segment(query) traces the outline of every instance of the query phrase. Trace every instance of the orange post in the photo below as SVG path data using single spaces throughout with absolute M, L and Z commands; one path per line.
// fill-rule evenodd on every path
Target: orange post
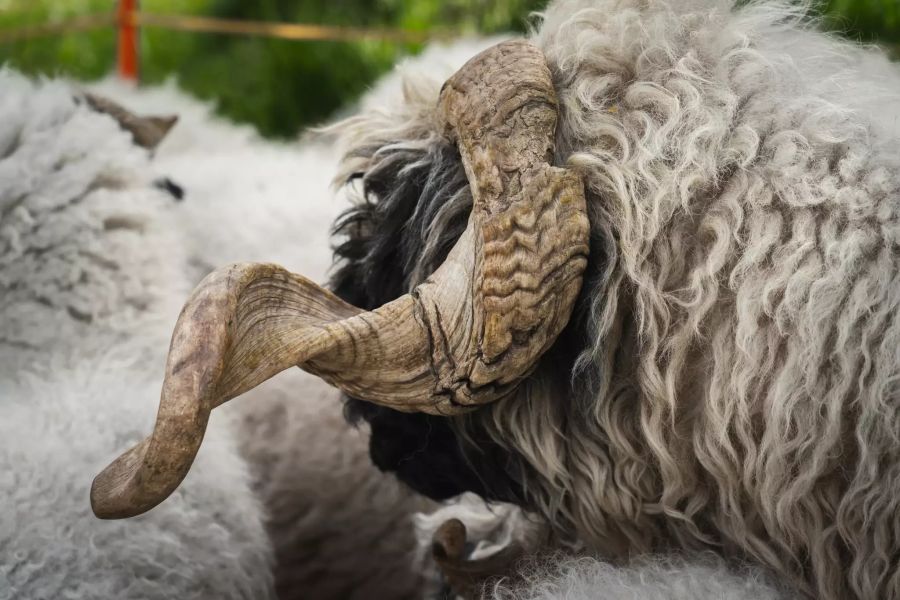
M 139 42 L 136 15 L 139 0 L 119 0 L 117 12 L 118 36 L 118 53 L 117 68 L 119 76 L 123 79 L 128 81 L 137 82 L 139 78 Z

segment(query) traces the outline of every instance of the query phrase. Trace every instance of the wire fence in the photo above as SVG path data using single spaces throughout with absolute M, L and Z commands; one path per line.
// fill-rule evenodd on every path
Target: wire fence
M 192 15 L 172 15 L 148 13 L 138 9 L 139 0 L 118 0 L 117 9 L 107 13 L 84 15 L 58 22 L 12 28 L 0 29 L 0 45 L 54 36 L 85 32 L 103 28 L 117 28 L 119 35 L 118 56 L 119 74 L 127 79 L 137 79 L 139 61 L 138 50 L 138 29 L 143 28 L 157 28 L 174 31 L 231 35 L 255 36 L 297 41 L 335 41 L 340 42 L 372 40 L 400 43 L 421 43 L 453 37 L 450 31 L 418 31 L 384 28 L 345 27 L 297 23 L 223 19 Z M 883 44 L 893 56 L 900 57 L 900 44 Z
M 137 80 L 139 71 L 139 50 L 138 31 L 142 28 L 156 28 L 174 31 L 231 35 L 255 36 L 297 41 L 334 41 L 341 42 L 371 40 L 399 43 L 423 43 L 430 40 L 450 38 L 452 33 L 445 31 L 419 31 L 385 28 L 344 27 L 313 24 L 225 19 L 191 15 L 169 15 L 139 11 L 138 0 L 118 0 L 117 8 L 112 12 L 79 16 L 58 22 L 12 28 L 0 29 L 0 45 L 74 33 L 79 33 L 105 28 L 116 28 L 118 32 L 118 49 L 117 62 L 119 75 L 126 79 Z
M 299 41 L 344 41 L 375 40 L 402 43 L 421 43 L 442 35 L 432 32 L 428 32 L 388 29 L 345 27 L 292 23 L 253 21 L 241 21 L 195 16 L 165 15 L 138 12 L 134 14 L 134 25 L 138 27 L 155 27 L 172 30 L 235 35 L 249 35 Z

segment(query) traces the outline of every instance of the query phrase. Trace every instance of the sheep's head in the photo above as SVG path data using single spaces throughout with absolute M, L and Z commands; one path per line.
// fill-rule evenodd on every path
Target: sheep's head
M 236 264 L 213 272 L 200 284 L 186 304 L 173 335 L 154 434 L 109 465 L 95 480 L 90 496 L 94 512 L 103 519 L 138 515 L 164 500 L 184 478 L 199 447 L 211 409 L 294 365 L 317 375 L 356 398 L 400 411 L 447 415 L 463 413 L 510 395 L 532 370 L 566 324 L 579 291 L 588 253 L 588 225 L 582 180 L 572 172 L 551 166 L 558 107 L 548 68 L 539 49 L 526 41 L 504 42 L 473 58 L 444 85 L 437 108 L 446 135 L 457 144 L 474 199 L 467 227 L 441 266 L 413 291 L 369 312 L 355 307 L 304 278 L 269 264 Z

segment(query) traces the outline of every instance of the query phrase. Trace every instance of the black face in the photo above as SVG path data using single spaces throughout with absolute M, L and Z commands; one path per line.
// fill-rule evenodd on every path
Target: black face
M 459 156 L 454 146 L 437 144 L 425 149 L 393 151 L 385 154 L 369 172 L 356 175 L 361 181 L 365 201 L 344 215 L 335 226 L 335 233 L 345 239 L 335 250 L 340 266 L 332 280 L 332 289 L 345 300 L 364 309 L 376 308 L 408 292 L 417 274 L 429 274 L 439 266 L 465 228 L 471 206 L 471 199 Z M 367 421 L 371 427 L 370 455 L 380 469 L 391 472 L 416 491 L 435 499 L 444 499 L 471 490 L 488 499 L 522 503 L 523 494 L 511 456 L 485 436 L 467 443 L 460 439 L 447 418 L 420 414 L 408 414 L 347 397 L 344 413 L 351 422 Z M 433 223 L 441 232 L 428 243 L 426 232 Z

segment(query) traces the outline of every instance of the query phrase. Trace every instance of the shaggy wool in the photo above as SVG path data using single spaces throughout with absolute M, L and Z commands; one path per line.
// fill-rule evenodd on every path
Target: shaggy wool
M 823 599 L 900 598 L 900 531 L 896 517 L 900 486 L 900 342 L 898 262 L 900 175 L 900 73 L 882 54 L 818 33 L 802 5 L 770 1 L 736 4 L 728 0 L 571 0 L 551 3 L 532 37 L 547 56 L 561 104 L 556 162 L 578 170 L 585 178 L 593 236 L 590 267 L 571 325 L 517 396 L 455 420 L 394 414 L 349 400 L 350 415 L 373 422 L 373 458 L 425 493 L 439 496 L 469 489 L 494 498 L 519 501 L 545 516 L 561 538 L 615 560 L 651 551 L 708 549 L 763 565 L 787 578 L 803 592 Z M 360 305 L 377 305 L 404 293 L 436 268 L 464 226 L 472 200 L 455 151 L 442 136 L 433 113 L 443 76 L 411 80 L 401 101 L 343 124 L 347 153 L 340 176 L 358 193 L 358 207 L 340 222 L 342 268 L 333 281 L 338 293 Z M 439 467 L 448 465 L 456 476 L 449 482 Z
M 90 511 L 88 496 L 91 477 L 124 447 L 137 442 L 153 422 L 170 325 L 178 311 L 179 299 L 191 288 L 183 268 L 188 256 L 177 232 L 173 197 L 152 185 L 154 176 L 148 157 L 112 119 L 75 102 L 70 86 L 57 82 L 34 82 L 0 69 L 0 364 L 0 566 L 0 599 L 91 598 L 272 598 L 271 550 L 263 523 L 263 514 L 236 443 L 220 416 L 211 425 L 196 468 L 168 501 L 151 513 L 127 522 L 97 520 Z

